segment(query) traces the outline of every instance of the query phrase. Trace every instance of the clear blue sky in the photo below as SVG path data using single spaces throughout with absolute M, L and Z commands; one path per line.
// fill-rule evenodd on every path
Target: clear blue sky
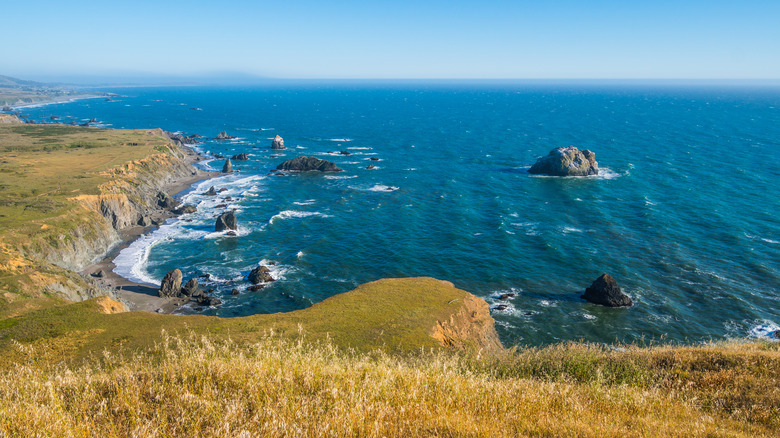
M 359 1 L 355 0 L 301 1 L 188 0 L 82 1 L 7 1 L 0 9 L 4 43 L 0 44 L 0 74 L 36 78 L 62 75 L 129 76 L 136 74 L 195 76 L 218 72 L 232 72 L 280 78 L 695 78 L 780 79 L 780 0 L 689 0 L 493 1 L 431 0 Z

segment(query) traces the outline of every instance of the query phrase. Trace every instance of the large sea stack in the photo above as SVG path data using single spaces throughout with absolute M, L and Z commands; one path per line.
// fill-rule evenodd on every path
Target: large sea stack
M 627 295 L 622 292 L 615 279 L 608 274 L 604 273 L 597 279 L 593 282 L 591 286 L 586 289 L 585 294 L 580 297 L 596 304 L 604 305 L 610 307 L 627 307 L 633 305 L 632 299 Z
M 217 135 L 216 139 L 219 140 L 227 140 L 234 139 L 237 137 L 227 134 L 226 131 L 222 131 Z
M 159 297 L 176 297 L 180 296 L 181 290 L 181 286 L 183 277 L 182 272 L 178 269 L 174 269 L 165 275 L 162 281 L 160 290 L 159 291 Z
M 232 173 L 233 171 L 233 169 L 232 164 L 230 159 L 227 159 L 222 169 L 222 172 L 225 173 Z
M 234 211 L 229 211 L 220 215 L 217 219 L 215 226 L 215 230 L 219 232 L 219 231 L 232 230 L 237 230 L 237 218 Z
M 276 135 L 272 142 L 271 149 L 276 150 L 281 150 L 286 149 L 283 138 L 281 136 L 277 135 Z
M 332 162 L 309 156 L 302 156 L 284 162 L 277 166 L 276 170 L 293 171 L 311 171 L 334 172 L 343 171 Z
M 595 159 L 595 153 L 589 150 L 584 150 L 580 151 L 577 147 L 570 146 L 568 147 L 559 147 L 551 151 L 547 156 L 541 157 L 536 162 L 528 171 L 528 173 L 555 176 L 581 176 L 598 175 L 599 171 L 598 164 Z

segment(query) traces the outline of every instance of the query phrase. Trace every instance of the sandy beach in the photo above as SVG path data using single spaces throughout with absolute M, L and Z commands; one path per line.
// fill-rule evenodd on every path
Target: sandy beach
M 155 230 L 156 226 L 143 227 L 137 226 L 119 231 L 121 240 L 102 260 L 85 268 L 79 273 L 92 277 L 97 285 L 105 289 L 114 291 L 117 297 L 126 304 L 131 311 L 138 310 L 161 313 L 171 313 L 181 306 L 190 301 L 185 298 L 162 298 L 158 296 L 158 286 L 154 285 L 134 282 L 120 276 L 112 271 L 116 266 L 112 260 L 124 249 L 141 236 Z M 164 191 L 174 197 L 191 187 L 194 183 L 222 175 L 218 172 L 205 171 L 197 169 L 193 166 L 194 172 L 191 176 L 174 180 L 164 186 Z M 193 165 L 207 157 L 184 145 L 183 149 L 187 155 L 185 159 L 188 164 Z M 153 215 L 152 219 L 162 222 L 166 219 L 176 215 L 160 210 Z M 95 276 L 102 271 L 102 276 Z

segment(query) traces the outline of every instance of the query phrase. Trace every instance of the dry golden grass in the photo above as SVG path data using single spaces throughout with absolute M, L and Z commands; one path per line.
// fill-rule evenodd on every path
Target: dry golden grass
M 149 353 L 105 353 L 78 366 L 24 364 L 1 372 L 0 386 L 0 436 L 149 437 L 358 436 L 746 436 L 775 436 L 771 425 L 728 416 L 692 396 L 696 389 L 655 382 L 623 382 L 599 372 L 598 362 L 611 353 L 592 347 L 559 346 L 548 349 L 519 351 L 498 360 L 430 352 L 404 358 L 376 353 L 355 353 L 336 348 L 330 344 L 291 340 L 269 334 L 250 346 L 193 335 L 168 337 Z M 669 368 L 665 349 L 628 351 L 618 362 L 636 358 L 640 368 L 650 373 Z M 696 348 L 672 355 L 681 368 L 698 369 Z M 777 350 L 761 351 L 762 346 L 732 347 L 735 356 L 769 353 L 777 366 Z M 578 359 L 572 364 L 567 360 L 576 355 L 591 357 L 589 378 L 576 377 Z M 563 360 L 557 372 L 541 373 L 550 361 Z M 654 361 L 664 362 L 657 370 Z

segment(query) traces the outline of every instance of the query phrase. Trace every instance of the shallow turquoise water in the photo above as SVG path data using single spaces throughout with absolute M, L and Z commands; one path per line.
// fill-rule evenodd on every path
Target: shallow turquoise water
M 250 161 L 233 163 L 239 173 L 202 183 L 184 198 L 199 207 L 191 222 L 174 221 L 122 253 L 118 270 L 136 279 L 158 282 L 167 271 L 178 266 L 189 277 L 209 273 L 226 282 L 213 284 L 225 304 L 202 312 L 226 316 L 287 311 L 304 307 L 378 278 L 426 275 L 448 280 L 497 306 L 501 292 L 517 292 L 507 311 L 493 311 L 504 343 L 543 344 L 560 340 L 623 341 L 657 340 L 694 341 L 763 334 L 780 324 L 780 89 L 774 88 L 484 84 L 303 85 L 246 89 L 184 88 L 140 88 L 109 90 L 124 95 L 112 103 L 97 99 L 22 110 L 33 117 L 63 116 L 62 122 L 95 117 L 109 127 L 156 127 L 213 137 L 222 129 L 240 138 L 229 142 L 208 141 L 199 146 L 203 151 L 226 154 L 249 152 Z M 604 174 L 594 178 L 530 177 L 524 170 L 553 147 L 569 145 L 593 150 Z M 637 304 L 631 309 L 609 309 L 587 303 L 578 297 L 601 272 L 610 272 Z M 335 162 L 346 171 L 333 175 L 268 176 L 268 170 L 296 155 L 315 155 Z M 237 238 L 213 233 L 213 222 L 226 196 L 232 197 L 228 208 L 238 209 L 240 232 Z M 259 263 L 269 264 L 279 280 L 260 292 L 248 292 L 241 277 Z M 271 137 L 282 135 L 288 148 L 280 158 L 270 158 Z M 198 195 L 212 185 L 228 189 L 218 200 Z M 222 159 L 202 164 L 221 169 Z M 347 149 L 351 156 L 327 155 Z M 229 295 L 234 286 L 242 291 L 237 297 Z

